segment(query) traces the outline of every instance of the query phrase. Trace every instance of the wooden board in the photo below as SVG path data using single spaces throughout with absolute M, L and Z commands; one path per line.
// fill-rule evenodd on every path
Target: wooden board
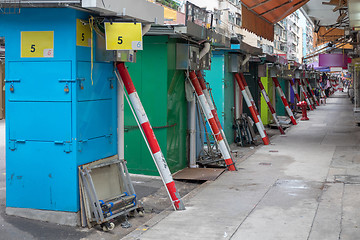
M 207 180 L 213 181 L 217 179 L 225 170 L 226 169 L 216 168 L 186 168 L 178 172 L 173 175 L 173 179 L 178 180 L 192 180 L 209 181 Z

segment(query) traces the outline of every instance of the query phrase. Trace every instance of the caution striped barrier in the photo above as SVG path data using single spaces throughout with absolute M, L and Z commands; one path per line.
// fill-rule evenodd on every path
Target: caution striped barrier
M 260 125 L 262 128 L 266 136 L 267 136 L 267 134 L 264 126 L 262 121 L 258 110 L 256 105 L 249 88 L 247 84 L 246 80 L 243 74 L 244 73 L 239 73 L 240 77 L 240 79 L 242 82 L 245 88 L 245 90 L 249 99 L 253 106 L 259 120 Z
M 276 114 L 276 112 L 271 103 L 267 93 L 262 83 L 260 78 L 258 78 L 258 84 L 259 86 L 264 99 L 265 99 L 266 102 L 273 117 L 274 121 L 278 128 L 280 132 L 280 133 L 284 135 L 285 133 L 280 123 Z
M 217 124 L 221 134 L 226 144 L 226 146 L 231 157 L 234 162 L 231 152 L 231 150 L 226 138 L 225 132 L 224 132 L 219 119 L 215 105 L 211 97 L 208 89 L 206 85 L 205 80 L 201 72 L 202 71 L 197 71 L 196 74 L 201 87 L 204 94 L 208 102 L 209 106 Z
M 306 81 L 308 85 L 312 95 L 318 107 L 319 106 L 320 106 L 315 94 L 308 79 L 306 77 Z
M 312 96 L 310 96 L 311 94 L 311 92 L 308 92 L 306 86 L 306 81 L 307 80 L 303 79 L 301 81 L 303 85 L 304 89 L 304 91 L 305 91 L 307 95 L 311 105 L 312 105 L 313 109 L 316 109 L 316 105 L 314 100 Z
M 237 73 L 234 74 L 234 75 L 237 82 L 239 86 L 246 103 L 249 109 L 254 121 L 257 128 L 262 139 L 264 144 L 267 145 L 271 144 L 270 143 L 269 139 L 263 128 L 261 127 L 258 116 L 257 115 L 255 109 L 248 96 L 243 83 L 241 80 L 240 75 Z
M 217 111 L 210 96 L 210 94 L 208 90 L 203 76 L 202 75 L 201 71 L 197 71 L 196 74 L 202 90 L 208 102 L 209 106 L 217 124 L 219 129 L 221 130 L 222 128 L 217 112 Z
M 142 104 L 139 97 L 131 78 L 123 62 L 117 64 L 117 68 L 125 87 L 138 119 L 152 153 L 153 158 L 164 183 L 171 198 L 173 206 L 177 210 L 181 210 L 185 209 L 184 205 L 178 193 L 170 171 L 168 166 L 155 135 Z
M 297 125 L 297 123 L 291 110 L 284 94 L 278 81 L 276 77 L 272 77 L 273 81 L 278 92 L 284 105 L 288 115 L 289 115 L 290 118 L 293 125 Z
M 303 94 L 305 100 L 311 111 L 312 109 L 313 111 L 313 108 L 311 104 L 305 91 L 300 79 L 297 79 L 300 89 L 300 90 Z
M 220 151 L 224 159 L 227 166 L 228 170 L 232 171 L 236 171 L 235 165 L 227 148 L 224 140 L 217 125 L 216 121 L 209 106 L 209 104 L 202 90 L 201 86 L 197 77 L 195 71 L 190 71 L 189 74 L 190 79 L 196 93 L 198 97 L 199 101 L 202 106 L 205 115 L 211 129 L 218 144 L 219 148 Z

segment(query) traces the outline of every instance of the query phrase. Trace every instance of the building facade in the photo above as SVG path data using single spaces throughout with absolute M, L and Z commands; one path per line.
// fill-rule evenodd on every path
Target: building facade
M 303 9 L 300 9 L 299 12 L 300 21 L 300 25 L 302 29 L 302 47 L 303 45 L 302 51 L 303 57 L 307 56 L 308 55 L 313 52 L 314 52 L 314 24 L 307 14 Z M 311 59 L 304 59 L 303 63 L 310 64 L 314 62 L 314 58 L 309 58 Z
M 286 19 L 283 19 L 274 25 L 274 54 L 284 55 L 285 56 L 287 52 L 287 36 Z

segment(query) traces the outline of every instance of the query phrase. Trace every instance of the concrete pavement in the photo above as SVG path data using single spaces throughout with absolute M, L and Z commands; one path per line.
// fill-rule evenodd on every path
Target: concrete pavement
M 130 231 L 117 226 L 114 231 L 106 233 L 93 229 L 74 228 L 36 221 L 5 215 L 5 155 L 3 151 L 5 147 L 4 121 L 0 121 L 0 239 L 146 239 L 244 239 L 248 240 L 279 239 L 289 240 L 298 239 L 321 240 L 332 239 L 355 240 L 360 239 L 360 127 L 356 126 L 353 117 L 352 105 L 345 94 L 337 93 L 334 97 L 330 98 L 326 106 L 322 106 L 309 114 L 310 121 L 302 122 L 288 130 L 286 136 L 276 136 L 271 139 L 271 145 L 258 147 L 237 163 L 238 172 L 227 172 L 215 181 L 206 183 L 198 187 L 185 198 L 186 211 L 175 212 L 170 209 L 157 214 L 150 214 L 144 218 L 135 218 L 130 221 L 141 221 L 140 226 L 124 237 Z M 151 205 L 154 201 L 150 199 L 148 204 L 156 213 L 157 206 L 167 203 L 166 193 L 159 195 L 161 180 L 135 176 L 133 180 L 138 192 L 142 192 L 144 196 L 151 196 L 161 201 L 156 205 Z M 153 216 L 149 222 L 141 223 Z
M 327 105 L 318 107 L 315 111 L 309 113 L 310 121 L 301 122 L 287 131 L 287 136 L 276 136 L 271 139 L 272 144 L 260 148 L 243 162 L 237 164 L 239 172 L 227 172 L 214 182 L 206 184 L 197 191 L 192 198 L 185 202 L 188 210 L 184 211 L 166 213 L 149 222 L 130 234 L 123 239 L 208 239 L 235 239 L 258 240 L 272 239 L 301 240 L 308 239 L 315 240 L 336 239 L 351 240 L 360 239 L 360 129 L 353 120 L 352 104 L 344 93 L 336 93 L 333 97 L 327 100 Z

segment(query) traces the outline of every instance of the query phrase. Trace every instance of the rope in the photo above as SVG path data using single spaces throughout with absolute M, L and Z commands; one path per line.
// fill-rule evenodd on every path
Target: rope
M 93 86 L 93 66 L 94 62 L 93 49 L 93 38 L 94 22 L 94 18 L 95 17 L 91 16 L 89 18 L 89 23 L 91 31 L 91 82 Z

